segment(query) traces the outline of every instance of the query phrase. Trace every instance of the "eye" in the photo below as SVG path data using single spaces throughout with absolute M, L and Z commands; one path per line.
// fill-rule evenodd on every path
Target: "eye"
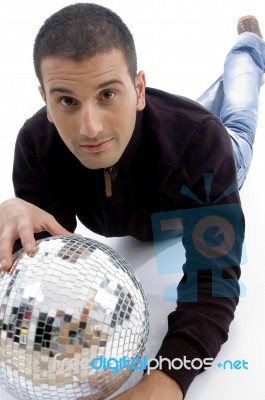
M 74 98 L 68 97 L 63 97 L 59 99 L 60 103 L 64 106 L 66 107 L 70 107 L 77 104 L 76 100 L 72 99 Z
M 103 92 L 103 94 L 102 92 L 100 96 L 102 100 L 106 100 L 108 101 L 113 99 L 116 95 L 116 93 L 112 90 L 107 90 Z

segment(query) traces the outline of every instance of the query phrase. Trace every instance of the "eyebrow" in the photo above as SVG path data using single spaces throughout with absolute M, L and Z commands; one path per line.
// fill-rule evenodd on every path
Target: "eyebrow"
M 49 91 L 50 94 L 57 92 L 63 94 L 74 95 L 74 92 L 72 90 L 62 87 L 53 87 L 55 88 L 51 88 Z
M 103 82 L 96 87 L 96 90 L 104 89 L 104 88 L 114 84 L 124 85 L 124 84 L 121 80 L 117 79 L 114 79 L 110 80 Z M 62 87 L 54 87 L 49 90 L 50 95 L 51 94 L 56 92 L 67 95 L 74 95 L 74 92 L 70 89 L 69 89 Z
M 100 84 L 96 87 L 97 90 L 102 89 L 106 87 L 111 85 L 116 84 L 124 85 L 124 84 L 121 80 L 117 79 L 111 79 L 113 80 L 109 80 L 104 82 Z

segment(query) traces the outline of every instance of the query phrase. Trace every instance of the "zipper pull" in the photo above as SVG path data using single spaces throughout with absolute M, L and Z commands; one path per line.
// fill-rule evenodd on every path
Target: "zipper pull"
M 111 197 L 112 195 L 112 187 L 111 178 L 110 174 L 109 169 L 104 169 L 105 188 L 105 191 L 106 197 Z

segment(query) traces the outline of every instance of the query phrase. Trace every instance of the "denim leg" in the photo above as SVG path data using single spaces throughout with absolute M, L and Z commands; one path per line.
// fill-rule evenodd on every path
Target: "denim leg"
M 258 105 L 259 93 L 264 72 L 265 72 L 265 42 L 259 37 L 251 32 L 239 35 L 234 45 L 228 55 L 225 61 L 223 75 L 218 78 L 210 88 L 197 99 L 198 102 L 218 116 L 230 134 L 235 155 L 235 159 L 237 168 L 238 184 L 241 187 L 246 177 L 250 164 L 252 156 L 252 148 L 254 141 L 258 117 Z

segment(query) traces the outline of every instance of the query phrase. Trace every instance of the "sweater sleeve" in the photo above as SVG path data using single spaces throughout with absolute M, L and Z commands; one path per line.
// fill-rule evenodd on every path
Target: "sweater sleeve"
M 213 118 L 208 120 L 193 142 L 181 167 L 181 172 L 184 178 L 182 186 L 178 189 L 179 193 L 174 194 L 174 172 L 168 185 L 172 189 L 167 199 L 174 208 L 174 197 L 180 198 L 184 209 L 177 209 L 171 216 L 180 220 L 183 226 L 183 235 L 182 240 L 186 254 L 186 261 L 183 267 L 183 277 L 177 288 L 177 308 L 168 317 L 168 331 L 158 352 L 156 358 L 178 359 L 191 361 L 197 359 L 194 365 L 190 363 L 177 368 L 170 368 L 167 363 L 162 363 L 162 369 L 179 383 L 185 396 L 192 381 L 206 366 L 203 360 L 209 359 L 213 360 L 228 337 L 229 326 L 234 317 L 234 313 L 240 293 L 238 280 L 240 276 L 240 265 L 242 246 L 244 234 L 244 221 L 240 203 L 236 179 L 236 173 L 231 142 L 225 129 L 218 120 Z
M 57 139 L 53 132 L 53 127 L 48 125 L 43 117 L 37 115 L 26 122 L 19 132 L 16 142 L 14 155 L 13 170 L 13 181 L 15 196 L 33 204 L 53 215 L 58 222 L 68 230 L 73 232 L 76 227 L 76 219 L 73 202 L 70 206 L 69 196 L 67 196 L 67 183 L 57 179 L 61 166 L 63 162 L 67 163 L 67 159 L 63 160 L 64 156 L 60 150 Z M 50 235 L 47 232 L 36 234 L 36 239 Z M 41 125 L 39 119 L 46 122 Z

